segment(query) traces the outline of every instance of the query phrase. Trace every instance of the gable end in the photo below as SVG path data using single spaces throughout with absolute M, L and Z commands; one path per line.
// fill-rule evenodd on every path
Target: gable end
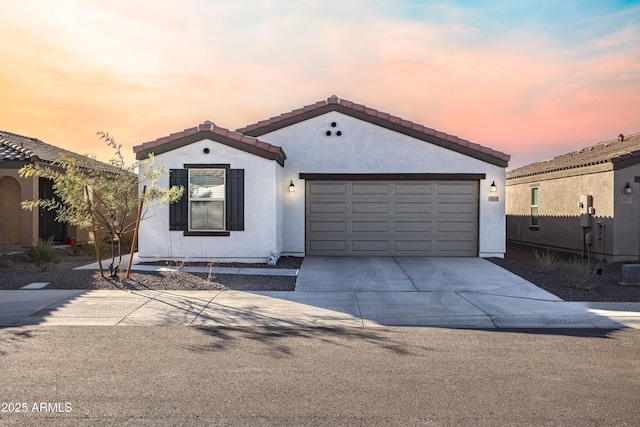
M 311 105 L 238 129 L 235 131 L 254 137 L 258 137 L 269 133 L 324 114 L 335 111 L 366 122 L 454 151 L 501 167 L 507 167 L 510 156 L 448 134 L 440 132 L 395 116 L 332 96 L 326 101 L 321 101 Z
M 236 139 L 228 136 L 217 133 L 211 130 L 201 130 L 194 133 L 185 131 L 184 133 L 175 134 L 169 137 L 159 139 L 151 143 L 143 144 L 134 148 L 137 160 L 145 159 L 150 153 L 159 154 L 165 153 L 205 139 L 208 139 L 228 146 L 266 159 L 273 160 L 284 167 L 285 153 L 281 148 L 271 145 L 250 137 L 243 135 Z

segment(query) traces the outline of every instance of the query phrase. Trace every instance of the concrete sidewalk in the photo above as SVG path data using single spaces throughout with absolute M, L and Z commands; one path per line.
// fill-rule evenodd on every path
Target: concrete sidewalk
M 466 328 L 604 328 L 609 329 L 640 328 L 640 303 L 592 303 L 532 300 L 476 294 L 457 294 L 453 292 L 297 292 L 184 291 L 46 290 L 22 290 L 0 291 L 0 326 L 45 325 L 174 325 L 205 326 L 321 326 L 344 327 L 419 326 Z

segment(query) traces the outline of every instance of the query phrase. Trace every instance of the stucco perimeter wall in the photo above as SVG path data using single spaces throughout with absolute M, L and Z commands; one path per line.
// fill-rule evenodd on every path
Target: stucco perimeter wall
M 593 244 L 591 249 L 594 254 L 611 254 L 613 250 L 613 228 L 614 206 L 612 192 L 614 181 L 614 174 L 610 163 L 556 172 L 521 178 L 509 179 L 506 188 L 507 238 L 513 241 L 568 250 L 581 253 L 583 249 L 583 229 L 580 224 L 581 209 L 577 206 L 581 195 L 589 195 L 593 197 L 593 205 L 595 212 L 593 219 Z M 530 227 L 531 215 L 531 190 L 534 186 L 538 188 L 538 202 L 539 228 Z M 598 226 L 598 221 L 604 225 L 603 229 Z M 586 245 L 585 250 L 590 249 Z
M 479 256 L 504 256 L 506 246 L 504 194 L 504 168 L 425 142 L 337 112 L 330 112 L 326 114 L 259 136 L 261 140 L 283 147 L 287 157 L 283 176 L 286 187 L 292 180 L 297 191 L 291 193 L 287 191 L 283 193 L 283 254 L 303 256 L 305 248 L 305 182 L 299 178 L 299 173 L 486 173 L 486 179 L 480 181 Z M 494 180 L 497 186 L 498 202 L 489 202 L 489 187 Z M 331 137 L 325 134 L 331 130 Z M 336 123 L 335 127 L 330 126 L 332 122 Z M 336 136 L 339 130 L 342 136 Z
M 155 166 L 164 165 L 167 171 L 159 180 L 158 185 L 169 188 L 169 169 L 183 168 L 185 164 L 230 164 L 231 169 L 244 169 L 244 231 L 231 231 L 229 236 L 184 236 L 182 231 L 169 231 L 169 205 L 154 206 L 150 208 L 140 226 L 138 245 L 140 258 L 146 258 L 190 260 L 265 262 L 273 250 L 280 252 L 279 241 L 280 226 L 278 225 L 277 214 L 281 189 L 284 185 L 278 178 L 280 166 L 277 162 L 244 152 L 216 142 L 205 139 L 177 149 L 155 156 Z M 141 162 L 141 169 L 146 166 L 147 160 Z M 203 153 L 204 148 L 209 148 L 210 154 Z

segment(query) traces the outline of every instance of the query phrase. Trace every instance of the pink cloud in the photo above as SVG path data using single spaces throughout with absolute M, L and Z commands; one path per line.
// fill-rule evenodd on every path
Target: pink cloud
M 477 28 L 408 22 L 379 13 L 363 14 L 368 2 L 348 2 L 343 9 L 330 2 L 308 3 L 306 8 L 276 3 L 245 10 L 229 3 L 189 1 L 177 8 L 166 3 L 150 9 L 133 2 L 69 2 L 37 3 L 56 17 L 51 19 L 18 1 L 0 6 L 0 38 L 13 42 L 0 45 L 0 55 L 6 59 L 0 72 L 0 127 L 4 130 L 26 134 L 75 151 L 95 153 L 104 159 L 108 153 L 94 135 L 97 130 L 108 131 L 128 147 L 210 120 L 223 127 L 236 128 L 320 100 L 334 94 L 512 154 L 512 164 L 520 165 L 625 133 L 640 132 L 640 29 L 628 26 L 595 44 L 562 50 L 542 36 L 515 33 L 506 41 L 484 36 Z M 619 49 L 607 49 L 602 46 L 623 46 Z M 374 4 L 384 10 L 385 1 Z

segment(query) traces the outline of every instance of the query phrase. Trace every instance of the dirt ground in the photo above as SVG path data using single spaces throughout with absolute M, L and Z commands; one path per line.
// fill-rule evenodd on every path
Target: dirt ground
M 555 251 L 547 251 L 523 245 L 509 243 L 504 259 L 490 258 L 490 261 L 518 275 L 540 287 L 567 301 L 635 302 L 640 302 L 640 286 L 620 285 L 622 265 L 634 262 L 624 262 L 612 263 L 583 259 L 573 254 Z

